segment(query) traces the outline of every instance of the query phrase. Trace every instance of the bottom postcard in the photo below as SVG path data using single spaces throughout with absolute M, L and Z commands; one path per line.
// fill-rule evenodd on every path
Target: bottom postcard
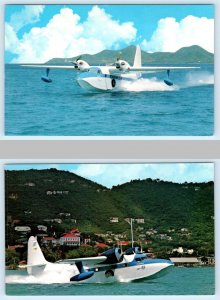
M 113 163 L 101 164 L 95 163 L 71 164 L 5 164 L 6 238 L 6 295 L 211 295 L 215 293 L 214 282 L 215 263 L 214 246 L 214 163 L 169 163 Z

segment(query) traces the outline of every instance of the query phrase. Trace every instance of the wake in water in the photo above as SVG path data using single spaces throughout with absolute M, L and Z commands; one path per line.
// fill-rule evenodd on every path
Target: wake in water
M 196 72 L 190 72 L 186 74 L 185 79 L 182 86 L 180 87 L 185 88 L 196 86 L 213 85 L 214 83 L 214 74 L 211 73 L 207 71 L 200 71 Z
M 180 89 L 185 88 L 197 86 L 201 86 L 214 84 L 214 75 L 206 71 L 199 71 L 197 72 L 191 72 L 187 73 L 185 77 L 182 82 L 183 83 L 174 84 L 173 86 L 169 86 L 165 84 L 163 80 L 157 79 L 156 77 L 148 78 L 141 78 L 133 82 L 127 81 L 129 82 L 122 82 L 118 90 L 122 91 L 137 92 L 150 91 L 148 92 L 161 91 L 176 91 Z
M 132 82 L 122 82 L 120 88 L 121 90 L 126 91 L 133 92 L 152 91 L 150 92 L 157 91 L 172 91 L 180 89 L 176 85 L 170 86 L 166 85 L 163 81 L 158 79 L 155 77 L 152 78 L 141 78 Z
M 71 271 L 63 270 L 59 272 L 58 271 L 54 272 L 55 271 L 46 271 L 42 273 L 42 274 L 38 276 L 26 275 L 7 275 L 6 278 L 6 283 L 9 284 L 46 284 L 65 283 L 70 283 L 70 277 L 72 277 L 72 273 Z

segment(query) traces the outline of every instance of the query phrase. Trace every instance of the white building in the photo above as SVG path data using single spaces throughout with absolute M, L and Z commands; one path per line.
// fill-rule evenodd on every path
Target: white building
M 27 232 L 31 231 L 31 228 L 28 226 L 17 226 L 13 229 L 16 231 L 21 232 Z

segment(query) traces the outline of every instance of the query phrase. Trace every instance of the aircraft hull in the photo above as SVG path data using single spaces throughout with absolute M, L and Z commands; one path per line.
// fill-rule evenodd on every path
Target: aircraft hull
M 157 259 L 153 260 L 147 259 L 141 262 L 132 262 L 127 265 L 123 263 L 119 263 L 115 265 L 111 266 L 104 266 L 93 268 L 94 275 L 87 279 L 79 281 L 81 283 L 100 283 L 123 282 L 129 282 L 135 280 L 139 280 L 149 278 L 156 275 L 158 277 L 162 276 L 165 272 L 173 266 L 173 263 L 168 260 L 163 260 Z M 48 263 L 43 267 L 36 267 L 28 268 L 29 275 L 32 275 L 37 277 L 42 275 L 44 273 L 59 274 L 68 273 L 67 282 L 69 282 L 71 277 L 76 276 L 80 273 L 79 272 L 75 265 L 60 264 L 52 263 Z M 77 284 L 78 281 L 74 281 L 71 283 Z
M 116 89 L 116 90 L 120 89 L 122 82 L 132 82 L 138 78 L 137 74 L 121 74 L 120 76 L 105 74 L 99 74 L 86 72 L 80 74 L 77 79 L 78 84 L 83 88 L 90 91 L 94 92 L 95 91 L 111 91 Z
M 147 260 L 140 263 L 133 262 L 132 264 L 125 267 L 124 264 L 117 264 L 116 269 L 108 267 L 108 270 L 95 272 L 93 276 L 87 280 L 83 281 L 86 283 L 98 283 L 123 282 L 127 282 L 149 278 L 156 275 L 159 277 L 165 274 L 168 269 L 170 269 L 173 265 L 174 264 L 169 261 L 161 260 L 163 262 L 153 263 L 149 261 Z
M 56 278 L 55 283 L 65 283 L 69 282 L 78 283 L 93 283 L 122 282 L 127 282 L 147 278 L 156 275 L 161 275 L 163 271 L 174 265 L 170 260 L 145 258 L 147 256 L 143 253 L 134 253 L 135 249 L 131 248 L 133 253 L 125 252 L 121 257 L 121 249 L 117 248 L 113 248 L 103 252 L 101 256 L 90 258 L 83 258 L 62 260 L 54 263 L 48 262 L 45 258 L 35 237 L 29 237 L 28 246 L 27 271 L 30 276 L 40 277 L 45 274 L 47 278 Z

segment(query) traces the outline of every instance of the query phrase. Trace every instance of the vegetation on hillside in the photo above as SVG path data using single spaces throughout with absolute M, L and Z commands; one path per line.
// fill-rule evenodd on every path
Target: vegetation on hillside
M 214 54 L 209 52 L 197 45 L 187 47 L 183 47 L 175 52 L 160 52 L 148 53 L 142 50 L 142 65 L 153 64 L 184 64 L 188 63 L 195 64 L 199 63 L 203 64 L 214 63 Z M 80 58 L 86 61 L 92 65 L 103 65 L 113 63 L 118 57 L 127 61 L 132 65 L 133 64 L 136 47 L 134 46 L 130 46 L 120 50 L 104 50 L 94 55 L 86 54 L 81 55 Z M 64 64 L 68 62 L 75 61 L 78 57 L 67 58 L 53 58 L 46 63 L 50 64 Z

